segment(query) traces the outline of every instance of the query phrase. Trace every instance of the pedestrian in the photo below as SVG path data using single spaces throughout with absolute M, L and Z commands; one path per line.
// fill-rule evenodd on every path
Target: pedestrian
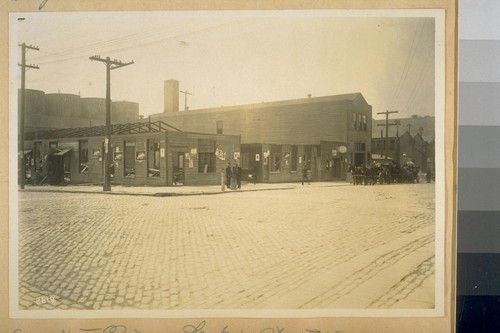
M 226 184 L 227 188 L 230 188 L 231 185 L 232 171 L 231 163 L 229 162 L 227 166 L 225 171 L 226 175 Z
M 307 181 L 309 185 L 310 184 L 309 177 L 309 168 L 308 163 L 304 160 L 302 167 L 302 184 L 303 186 L 305 181 Z
M 427 183 L 430 183 L 432 178 L 432 171 L 429 166 L 428 166 L 426 170 L 426 179 Z
M 233 168 L 233 174 L 236 180 L 236 184 L 238 189 L 242 188 L 241 187 L 241 174 L 242 170 L 238 163 L 235 166 L 234 170 Z
M 253 181 L 254 186 L 255 185 L 257 180 L 257 166 L 254 164 L 252 168 L 251 173 Z

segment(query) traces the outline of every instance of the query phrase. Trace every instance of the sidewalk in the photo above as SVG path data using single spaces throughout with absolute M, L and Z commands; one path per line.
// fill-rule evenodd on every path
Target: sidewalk
M 307 187 L 332 187 L 352 185 L 344 181 L 338 181 L 336 182 L 313 182 L 302 186 L 300 182 L 294 183 L 257 183 L 259 184 L 242 183 L 242 187 L 237 190 L 232 190 L 225 188 L 224 192 L 219 185 L 193 186 L 165 186 L 161 187 L 151 186 L 134 186 L 112 185 L 110 191 L 103 191 L 103 186 L 95 184 L 73 185 L 58 186 L 50 185 L 37 186 L 27 185 L 23 191 L 36 192 L 52 192 L 75 193 L 95 193 L 121 195 L 156 196 L 158 197 L 167 196 L 207 195 L 214 194 L 222 194 L 255 191 L 284 190 Z

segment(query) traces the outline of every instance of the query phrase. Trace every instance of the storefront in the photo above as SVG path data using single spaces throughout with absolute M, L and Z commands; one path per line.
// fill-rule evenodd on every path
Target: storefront
M 112 136 L 113 163 L 111 169 L 112 183 L 124 185 L 141 185 L 154 186 L 177 185 L 197 185 L 220 184 L 220 172 L 228 162 L 240 155 L 240 137 L 235 135 L 221 135 L 183 132 L 162 122 L 151 123 L 121 124 L 113 125 Z M 99 184 L 103 183 L 104 130 L 103 126 L 85 128 L 60 130 L 42 131 L 28 137 L 25 143 L 26 151 L 32 151 L 27 174 L 34 175 L 27 182 L 35 185 L 46 184 Z
M 283 182 L 297 182 L 302 180 L 302 173 L 305 168 L 308 172 L 309 176 L 311 180 L 321 181 L 332 180 L 345 180 L 347 157 L 348 156 L 346 144 L 342 142 L 326 141 L 321 141 L 319 145 L 262 144 L 241 144 L 241 165 L 244 179 L 252 177 L 256 174 L 256 181 L 268 183 Z

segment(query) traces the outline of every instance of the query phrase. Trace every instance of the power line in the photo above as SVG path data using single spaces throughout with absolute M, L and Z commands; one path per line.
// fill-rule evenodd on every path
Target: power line
M 407 77 L 415 56 L 416 52 L 418 48 L 418 44 L 420 44 L 421 37 L 425 26 L 425 21 L 423 21 L 421 27 L 420 31 L 417 39 L 417 33 L 414 34 L 411 47 L 407 57 L 403 71 L 399 79 L 398 84 L 394 93 L 391 101 L 389 105 L 393 107 L 400 94 L 402 89 L 405 84 Z
M 422 70 L 421 71 L 418 79 L 412 91 L 412 93 L 405 107 L 405 110 L 408 110 L 410 106 L 413 102 L 416 97 L 416 96 L 422 85 L 423 81 L 423 78 L 426 76 L 423 74 L 427 74 L 428 70 L 428 66 L 429 60 L 433 57 L 429 56 L 428 56 Z
M 177 34 L 159 39 L 147 40 L 150 37 L 163 36 L 165 31 L 152 31 L 148 34 L 144 35 L 144 33 L 136 33 L 129 35 L 124 38 L 117 38 L 105 41 L 90 44 L 76 48 L 68 49 L 57 52 L 45 52 L 46 56 L 37 58 L 37 61 L 42 64 L 48 64 L 74 60 L 86 57 L 87 53 L 98 47 L 107 53 L 114 53 L 134 49 L 147 47 L 151 45 L 156 45 L 159 43 L 180 38 L 207 31 L 219 28 L 232 23 L 236 21 L 229 22 L 192 31 Z M 120 46 L 123 44 L 131 43 L 137 40 L 142 42 L 131 45 Z M 62 59 L 53 59 L 53 56 L 59 56 L 64 58 Z M 135 36 L 132 38 L 128 38 L 131 36 Z

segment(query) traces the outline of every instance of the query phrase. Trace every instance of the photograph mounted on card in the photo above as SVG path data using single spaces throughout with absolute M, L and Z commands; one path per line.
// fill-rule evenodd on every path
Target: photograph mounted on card
M 453 93 L 453 40 L 448 37 L 454 27 L 454 4 L 437 1 L 427 9 L 402 8 L 391 0 L 381 9 L 372 4 L 364 9 L 329 4 L 324 8 L 234 8 L 220 7 L 179 10 L 161 5 L 130 5 L 130 10 L 94 3 L 85 11 L 59 9 L 49 0 L 41 11 L 9 11 L 9 44 L 10 106 L 9 176 L 9 312 L 22 328 L 23 319 L 66 320 L 74 330 L 91 330 L 97 318 L 114 318 L 114 329 L 159 332 L 163 324 L 182 332 L 221 331 L 230 325 L 237 330 L 268 330 L 333 331 L 349 332 L 368 323 L 381 328 L 385 322 L 396 328 L 435 323 L 446 332 L 451 323 L 453 202 L 450 197 L 455 172 L 450 147 L 455 146 L 453 100 L 444 97 Z M 64 154 L 50 154 L 50 144 L 66 148 Z M 74 317 L 87 325 L 71 326 Z

